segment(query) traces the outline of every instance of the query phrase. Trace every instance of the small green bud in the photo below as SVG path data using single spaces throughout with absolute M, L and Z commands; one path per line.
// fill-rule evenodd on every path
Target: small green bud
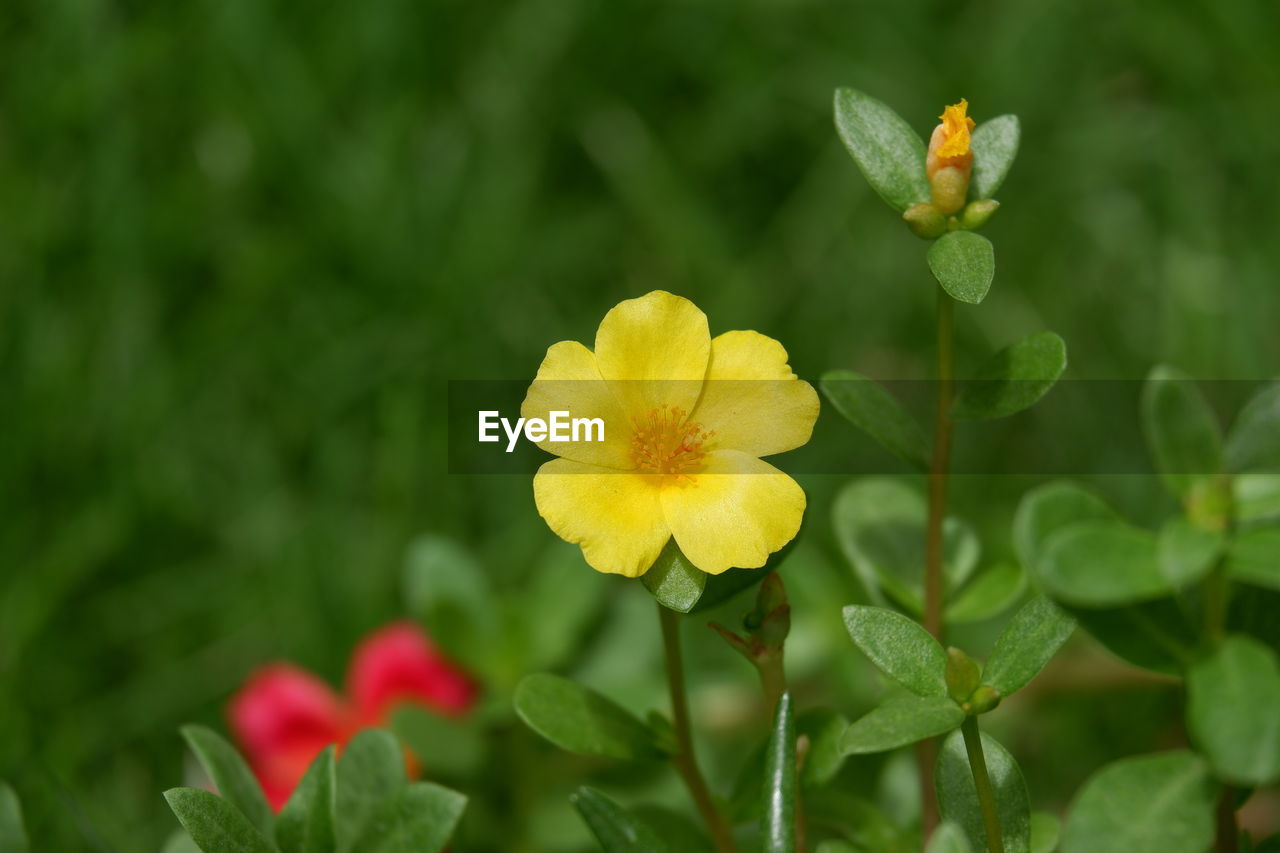
M 946 232 L 946 223 L 942 213 L 934 205 L 927 203 L 918 203 L 908 208 L 902 215 L 909 228 L 915 235 L 924 239 L 935 239 Z
M 976 689 L 962 705 L 962 709 L 971 716 L 986 713 L 997 707 L 1002 698 L 1001 694 L 994 688 L 988 685 L 982 685 Z
M 785 587 L 781 578 L 776 572 L 772 572 L 765 576 L 758 589 L 755 612 L 761 621 L 780 606 L 787 604 Z
M 960 216 L 960 226 L 967 230 L 975 230 L 985 225 L 999 208 L 999 202 L 993 199 L 986 199 L 971 202 L 965 206 Z
M 759 627 L 753 634 L 752 639 L 766 651 L 780 651 L 789 633 L 791 625 L 790 608 L 788 604 L 783 603 L 764 618 Z
M 965 703 L 979 686 L 981 676 L 980 669 L 975 661 L 960 649 L 953 647 L 947 649 L 948 658 L 945 672 L 949 695 L 956 703 Z

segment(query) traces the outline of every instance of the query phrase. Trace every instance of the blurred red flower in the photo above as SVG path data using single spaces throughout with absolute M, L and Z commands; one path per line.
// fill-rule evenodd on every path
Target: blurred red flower
M 388 625 L 363 639 L 352 655 L 346 678 L 346 696 L 341 696 L 314 675 L 287 662 L 272 663 L 258 669 L 230 701 L 229 725 L 259 780 L 272 807 L 280 810 L 312 761 L 329 743 L 343 744 L 363 728 L 386 725 L 394 708 L 408 702 L 451 717 L 465 714 L 475 703 L 476 687 L 466 675 L 444 658 L 417 624 L 402 622 Z M 413 757 L 405 756 L 412 767 Z

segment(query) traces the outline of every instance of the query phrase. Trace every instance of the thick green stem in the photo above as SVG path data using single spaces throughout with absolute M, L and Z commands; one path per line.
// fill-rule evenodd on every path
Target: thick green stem
M 1239 833 L 1236 815 L 1236 791 L 1232 786 L 1223 784 L 1217 809 L 1215 853 L 1237 853 Z
M 697 763 L 693 745 L 679 637 L 680 615 L 658 603 L 663 640 L 667 679 L 671 702 L 678 752 L 671 761 L 683 780 L 713 840 L 717 853 L 736 853 L 731 829 L 716 807 L 709 788 Z
M 952 437 L 951 409 L 954 382 L 953 328 L 954 300 L 939 286 L 937 290 L 937 394 L 933 451 L 928 480 L 928 509 L 925 548 L 923 625 L 939 642 L 943 642 L 943 572 L 944 526 Z M 933 777 L 936 744 L 930 739 L 917 745 L 917 760 L 921 794 L 922 836 L 926 843 L 938 824 L 938 811 Z
M 966 718 L 961 728 L 983 818 L 987 843 L 988 853 L 1004 853 L 1004 849 L 998 811 L 986 764 L 976 717 L 972 716 Z

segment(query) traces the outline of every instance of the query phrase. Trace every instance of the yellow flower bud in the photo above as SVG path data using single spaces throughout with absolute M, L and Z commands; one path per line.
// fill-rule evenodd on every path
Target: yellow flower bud
M 976 124 L 967 115 L 968 101 L 962 98 L 958 104 L 946 107 L 940 118 L 942 123 L 935 128 L 930 139 L 926 161 L 926 174 L 931 186 L 933 204 L 944 214 L 951 214 L 960 210 L 964 205 L 969 183 L 973 158 L 970 142 L 970 132 Z

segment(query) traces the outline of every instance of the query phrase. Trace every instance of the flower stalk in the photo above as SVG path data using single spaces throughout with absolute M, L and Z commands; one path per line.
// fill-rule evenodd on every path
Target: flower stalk
M 716 807 L 709 788 L 697 762 L 693 744 L 680 644 L 680 615 L 658 603 L 663 640 L 666 673 L 673 714 L 673 722 L 677 743 L 677 753 L 671 761 L 687 787 L 696 807 L 712 838 L 717 853 L 736 853 L 731 828 Z
M 952 436 L 952 423 L 950 412 L 954 390 L 954 349 L 953 338 L 954 300 L 939 286 L 937 290 L 937 394 L 933 452 L 928 479 L 928 510 L 926 526 L 923 616 L 923 625 L 939 642 L 943 642 L 943 538 Z M 921 795 L 922 834 L 926 840 L 931 836 L 939 821 L 936 792 L 934 784 L 934 765 L 936 757 L 936 742 L 930 738 L 917 744 L 916 752 Z
M 1004 848 L 998 811 L 986 764 L 976 716 L 969 716 L 965 720 L 961 728 L 971 770 L 974 780 L 985 829 L 988 853 L 1004 853 Z

